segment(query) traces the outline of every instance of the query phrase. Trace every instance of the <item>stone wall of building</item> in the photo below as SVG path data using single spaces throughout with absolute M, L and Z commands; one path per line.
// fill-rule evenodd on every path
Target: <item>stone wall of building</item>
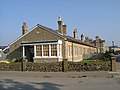
M 53 32 L 49 30 L 49 31 L 42 28 L 38 26 L 38 27 L 35 28 L 31 31 L 25 35 L 24 35 L 16 41 L 12 43 L 9 47 L 10 47 L 10 53 L 8 59 L 18 58 L 22 53 L 22 48 L 19 47 L 21 47 L 21 43 L 24 41 L 40 41 L 41 40 L 43 41 L 46 40 L 44 41 L 49 40 L 62 40 L 64 45 L 64 39 L 54 34 L 53 33 Z M 62 53 L 64 54 L 64 47 Z
M 66 60 L 67 58 L 69 62 L 70 61 L 77 62 L 82 60 L 85 59 L 91 58 L 93 54 L 97 52 L 95 47 L 84 45 L 76 43 L 75 43 L 68 41 L 66 43 L 66 52 L 65 50 L 66 54 Z
M 59 60 L 59 58 L 35 58 L 34 61 L 36 63 L 47 63 L 54 62 L 58 62 Z

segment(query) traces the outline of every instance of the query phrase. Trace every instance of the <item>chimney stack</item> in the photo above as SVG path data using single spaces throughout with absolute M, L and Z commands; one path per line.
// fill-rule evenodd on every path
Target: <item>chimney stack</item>
M 90 43 L 92 46 L 93 41 L 94 40 L 90 39 Z
M 99 36 L 96 36 L 96 41 L 99 42 Z
M 24 22 L 22 26 L 22 34 L 23 36 L 26 32 L 27 34 L 28 28 L 26 24 L 26 22 Z
M 89 39 L 86 35 L 85 39 L 86 43 L 89 43 Z
M 74 34 L 74 38 L 77 39 L 78 39 L 78 33 L 77 29 L 74 29 L 73 34 Z
M 63 26 L 62 17 L 60 15 L 58 18 L 58 29 L 61 34 L 63 34 Z
M 81 34 L 81 41 L 84 42 L 84 36 L 85 35 Z
M 63 34 L 66 35 L 67 33 L 67 25 L 64 24 L 63 27 Z

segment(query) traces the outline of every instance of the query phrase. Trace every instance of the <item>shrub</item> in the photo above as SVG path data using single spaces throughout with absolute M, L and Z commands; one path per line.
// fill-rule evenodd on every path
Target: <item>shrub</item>
M 15 63 L 20 62 L 22 62 L 23 58 L 21 56 L 20 58 L 16 58 L 15 62 L 14 60 Z
M 111 53 L 109 52 L 105 52 L 104 56 L 104 60 L 107 61 L 109 61 L 111 57 Z
M 1 60 L 0 63 L 7 63 L 5 64 L 11 63 L 7 60 Z

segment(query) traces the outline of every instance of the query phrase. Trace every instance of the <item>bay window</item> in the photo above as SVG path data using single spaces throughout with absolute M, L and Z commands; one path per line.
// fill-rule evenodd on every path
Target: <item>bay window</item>
M 36 57 L 61 57 L 62 55 L 62 45 L 60 44 L 45 44 L 41 45 L 36 45 L 35 49 L 36 47 L 35 51 L 36 49 Z

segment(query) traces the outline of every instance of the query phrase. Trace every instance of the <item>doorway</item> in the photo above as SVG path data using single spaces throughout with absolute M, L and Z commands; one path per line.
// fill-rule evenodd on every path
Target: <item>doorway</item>
M 25 50 L 26 48 L 26 55 L 29 62 L 33 62 L 34 60 L 33 61 L 34 53 L 34 46 L 26 46 Z

